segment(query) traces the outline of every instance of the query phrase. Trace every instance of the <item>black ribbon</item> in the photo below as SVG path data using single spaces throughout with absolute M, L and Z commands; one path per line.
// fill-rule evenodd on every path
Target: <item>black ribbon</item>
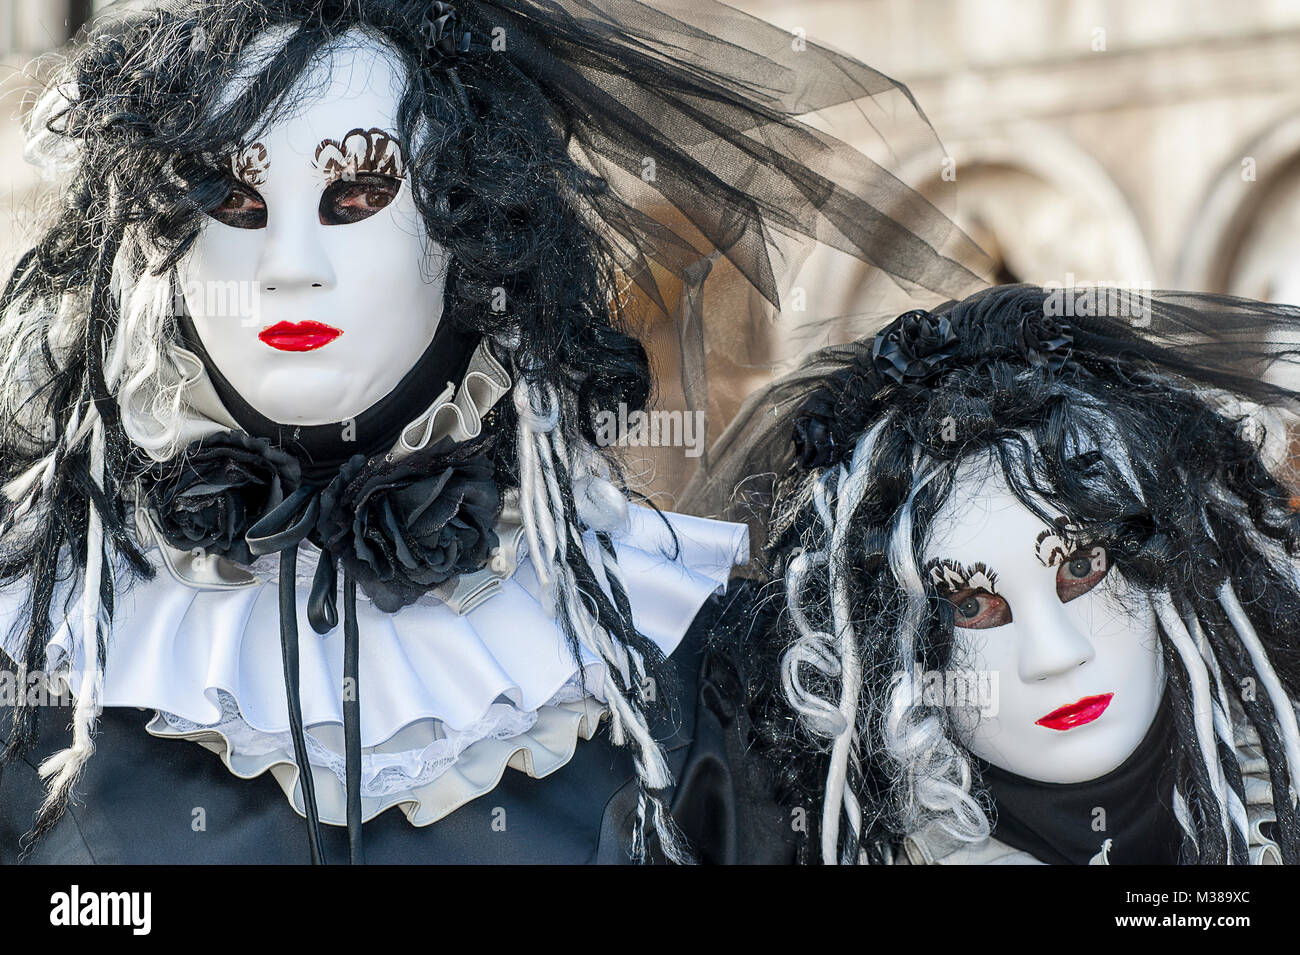
M 280 583 L 279 594 L 282 661 L 292 740 L 308 826 L 311 860 L 314 865 L 326 864 L 321 834 L 318 805 L 315 794 L 313 773 L 306 747 L 299 681 L 299 648 L 296 615 L 296 597 L 294 583 L 296 572 L 297 544 L 293 543 L 280 552 Z
M 313 629 L 318 633 L 325 634 L 337 626 L 338 618 L 336 603 L 337 573 L 333 553 L 323 550 L 314 575 L 308 603 L 308 620 Z
M 301 486 L 249 528 L 245 539 L 253 556 L 280 553 L 280 627 L 286 692 L 293 743 L 308 823 L 310 852 L 313 864 L 325 864 L 314 778 L 306 746 L 300 694 L 296 588 L 297 546 L 315 530 L 319 519 L 321 487 Z M 344 668 L 343 698 L 349 856 L 351 864 L 363 863 L 360 785 L 361 745 L 358 665 L 359 641 L 356 619 L 356 583 L 345 573 Z M 324 634 L 338 625 L 336 602 L 337 573 L 332 552 L 323 549 L 315 574 L 308 604 L 308 619 L 314 631 Z
M 296 489 L 279 504 L 255 522 L 247 531 L 245 537 L 251 553 L 255 556 L 282 552 L 291 547 L 295 547 L 310 534 L 316 525 L 319 514 L 319 488 L 303 486 Z
M 318 524 L 321 509 L 320 498 L 322 488 L 303 486 L 296 490 L 279 505 L 262 517 L 247 531 L 246 538 L 250 552 L 255 556 L 279 552 L 298 545 L 309 536 Z M 308 603 L 308 620 L 315 633 L 326 634 L 338 625 L 336 598 L 337 578 L 336 559 L 331 551 L 323 550 L 313 580 Z
M 360 777 L 361 750 L 359 686 L 359 635 L 356 620 L 356 581 L 345 569 L 344 576 L 344 683 L 343 705 L 345 748 L 345 763 L 348 837 L 350 863 L 354 865 L 365 864 L 362 843 L 362 813 Z

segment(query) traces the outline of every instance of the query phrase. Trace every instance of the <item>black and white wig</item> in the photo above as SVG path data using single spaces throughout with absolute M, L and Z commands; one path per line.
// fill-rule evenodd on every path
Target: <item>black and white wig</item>
M 176 270 L 210 210 L 230 191 L 228 156 L 256 135 L 258 124 L 294 107 L 284 99 L 324 47 L 356 29 L 387 46 L 407 68 L 398 121 L 411 187 L 428 235 L 450 255 L 443 320 L 487 340 L 513 376 L 514 398 L 491 423 L 498 484 L 517 489 L 529 548 L 545 593 L 574 650 L 585 645 L 607 663 L 612 738 L 632 748 L 642 792 L 638 852 L 648 821 L 668 858 L 685 857 L 656 792 L 670 783 L 666 762 L 647 724 L 646 677 L 662 664 L 657 648 L 636 630 L 608 533 L 618 515 L 607 492 L 619 479 L 615 460 L 595 442 L 599 409 L 644 407 L 652 386 L 647 358 L 623 315 L 632 282 L 668 313 L 650 266 L 677 277 L 710 258 L 697 249 L 701 236 L 774 301 L 777 279 L 766 242 L 774 233 L 825 238 L 895 275 L 949 295 L 972 277 L 938 251 L 952 224 L 847 146 L 793 118 L 812 109 L 898 88 L 887 77 L 813 44 L 792 55 L 786 33 L 708 0 L 692 8 L 710 26 L 699 28 L 634 0 L 469 0 L 454 6 L 425 0 L 127 0 L 60 59 L 29 119 L 29 156 L 60 177 L 60 201 L 0 294 L 0 584 L 28 584 L 19 668 L 41 671 L 56 622 L 72 608 L 54 605 L 59 582 L 72 582 L 86 634 L 98 634 L 78 686 L 71 745 L 41 765 L 50 789 L 35 832 L 57 819 L 90 752 L 116 591 L 130 576 L 151 574 L 130 519 L 132 488 L 142 468 L 183 454 Z M 639 179 L 646 156 L 657 161 L 660 195 L 692 219 L 684 234 L 636 209 L 615 182 Z M 232 99 L 224 99 L 253 39 L 276 28 L 280 39 Z M 20 702 L 3 759 L 17 759 L 34 738 L 36 710 Z M 603 589 L 580 544 L 584 530 L 598 531 L 609 592 Z M 829 168 L 858 170 L 858 181 L 822 175 Z
M 775 746 L 793 801 L 821 801 L 820 846 L 809 847 L 827 864 L 885 860 L 903 837 L 935 824 L 960 842 L 979 843 L 991 833 L 974 766 L 947 708 L 921 704 L 920 674 L 953 665 L 953 609 L 923 572 L 921 556 L 960 463 L 975 456 L 991 461 L 1026 507 L 1052 525 L 1047 506 L 1066 516 L 1069 533 L 1104 545 L 1131 596 L 1154 609 L 1176 735 L 1174 812 L 1183 832 L 1182 863 L 1245 863 L 1248 856 L 1246 802 L 1236 749 L 1247 720 L 1268 762 L 1283 862 L 1300 863 L 1300 825 L 1294 803 L 1300 759 L 1295 703 L 1300 696 L 1300 570 L 1300 521 L 1287 486 L 1265 465 L 1260 407 L 1295 406 L 1295 394 L 1260 377 L 1265 360 L 1287 351 L 1269 337 L 1296 330 L 1297 309 L 1221 297 L 1009 287 L 992 288 L 960 302 L 902 316 L 873 339 L 827 350 L 742 412 L 732 446 L 746 473 L 769 475 L 772 516 L 767 528 L 771 581 L 762 591 L 785 608 L 756 650 L 779 675 L 769 679 L 768 742 Z M 775 412 L 784 424 L 755 431 L 752 423 Z

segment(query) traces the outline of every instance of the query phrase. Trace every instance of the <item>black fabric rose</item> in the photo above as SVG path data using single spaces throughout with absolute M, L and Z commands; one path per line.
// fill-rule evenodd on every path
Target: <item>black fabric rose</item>
M 434 0 L 425 11 L 420 26 L 420 34 L 424 40 L 426 49 L 432 54 L 441 57 L 467 52 L 470 47 L 470 33 L 460 27 L 457 13 L 453 5 L 438 0 Z
M 428 590 L 458 575 L 480 569 L 497 543 L 494 525 L 502 504 L 494 478 L 494 465 L 483 444 L 456 447 L 448 438 L 438 444 L 391 463 L 381 458 L 368 462 L 361 456 L 354 457 L 321 493 L 321 516 L 316 528 L 320 546 L 334 554 L 379 609 L 392 613 L 411 603 Z
M 956 352 L 958 339 L 947 317 L 918 310 L 902 314 L 877 335 L 873 343 L 872 358 L 878 373 L 901 385 L 916 386 L 924 384 L 940 372 L 946 360 Z
M 245 540 L 245 531 L 262 515 L 279 504 L 300 481 L 300 466 L 294 458 L 276 449 L 265 439 L 252 437 L 242 432 L 232 432 L 210 437 L 189 448 L 179 461 L 162 465 L 145 474 L 143 482 L 145 504 L 154 515 L 164 539 L 170 546 L 189 551 L 198 549 L 248 565 L 254 559 Z
M 1050 368 L 1054 372 L 1059 372 L 1069 359 L 1073 338 L 1072 330 L 1068 324 L 1054 317 L 1043 314 L 1041 310 L 1029 311 L 1022 317 L 1017 334 L 1018 344 L 1028 360 L 1033 364 Z

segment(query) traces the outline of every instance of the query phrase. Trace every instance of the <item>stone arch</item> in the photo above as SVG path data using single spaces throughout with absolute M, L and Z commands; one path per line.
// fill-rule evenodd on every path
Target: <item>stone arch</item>
M 971 135 L 946 136 L 949 154 L 956 163 L 955 189 L 946 209 L 992 256 L 995 280 L 1064 283 L 1072 272 L 1078 281 L 1136 284 L 1154 281 L 1154 265 L 1146 235 L 1131 202 L 1102 164 L 1069 136 L 1052 127 L 1031 121 L 993 127 Z M 938 171 L 921 164 L 917 156 L 904 167 L 904 176 L 929 196 L 937 193 L 943 183 Z
M 1177 286 L 1279 301 L 1300 302 L 1300 265 L 1295 264 L 1300 253 L 1300 110 L 1272 123 L 1265 130 L 1245 142 L 1235 156 L 1216 171 L 1197 210 L 1175 267 Z

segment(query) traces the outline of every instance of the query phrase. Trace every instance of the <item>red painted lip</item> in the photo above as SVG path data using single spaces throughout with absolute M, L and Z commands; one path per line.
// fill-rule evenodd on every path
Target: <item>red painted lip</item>
M 1063 731 L 1092 722 L 1101 716 L 1113 698 L 1113 692 L 1083 698 L 1076 702 L 1059 708 L 1036 721 L 1036 724 L 1054 730 Z
M 298 323 L 281 322 L 263 329 L 258 336 L 259 340 L 272 347 L 280 350 L 297 352 L 310 351 L 324 346 L 340 336 L 342 331 L 322 323 L 310 320 Z

